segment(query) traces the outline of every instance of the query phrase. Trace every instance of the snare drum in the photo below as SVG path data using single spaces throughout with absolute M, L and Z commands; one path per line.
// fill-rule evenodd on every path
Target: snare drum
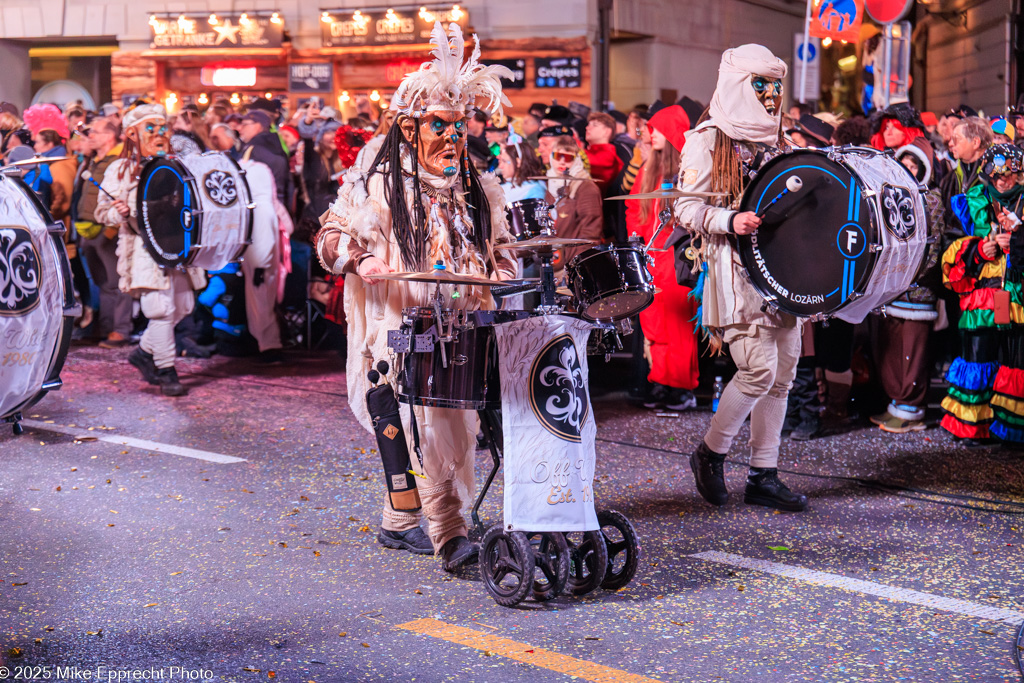
M 497 410 L 501 408 L 500 384 L 496 344 L 493 327 L 473 324 L 471 312 L 442 310 L 441 314 L 444 329 L 451 325 L 452 340 L 447 342 L 438 340 L 428 351 L 418 352 L 414 349 L 404 355 L 404 365 L 398 377 L 400 402 L 423 406 L 472 410 Z M 412 335 L 421 335 L 440 328 L 435 310 L 427 306 L 403 310 L 406 328 L 411 328 Z
M 530 198 L 509 203 L 506 208 L 509 230 L 519 241 L 539 236 L 552 230 L 554 223 L 551 212 L 552 208 L 545 200 L 537 198 Z
M 822 319 L 834 316 L 850 323 L 860 323 L 871 311 L 893 300 L 912 285 L 925 251 L 928 231 L 920 187 L 907 170 L 891 156 L 869 148 L 843 148 L 826 151 L 798 150 L 777 156 L 765 164 L 748 186 L 742 198 L 741 211 L 765 211 L 762 225 L 751 235 L 737 238 L 738 253 L 755 287 L 770 305 L 793 315 Z M 783 194 L 791 177 L 797 176 L 803 182 L 799 190 Z
M 60 375 L 70 344 L 74 319 L 82 313 L 74 294 L 70 265 L 63 241 L 65 225 L 54 220 L 33 192 L 19 177 L 0 175 L 0 421 L 15 422 L 21 418 L 20 413 L 37 403 L 47 392 L 61 387 Z
M 139 225 L 143 241 L 149 253 L 158 264 L 167 267 L 194 267 L 215 271 L 240 258 L 251 240 L 253 203 L 245 172 L 232 158 L 218 151 L 175 158 L 154 158 L 145 165 L 141 173 L 137 194 Z
M 638 314 L 652 304 L 655 291 L 652 275 L 647 267 L 646 257 L 642 249 L 628 245 L 600 245 L 577 255 L 566 267 L 567 280 L 577 302 L 580 314 L 586 319 L 596 321 L 618 321 Z

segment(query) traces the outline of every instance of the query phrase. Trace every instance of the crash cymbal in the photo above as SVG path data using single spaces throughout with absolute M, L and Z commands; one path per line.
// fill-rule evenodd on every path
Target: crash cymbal
M 377 274 L 373 275 L 372 279 L 409 282 L 420 282 L 442 284 L 478 286 L 492 287 L 525 284 L 529 282 L 539 282 L 539 279 L 532 280 L 499 281 L 466 274 L 460 274 L 441 269 L 422 272 L 401 272 Z
M 525 178 L 531 180 L 557 180 L 575 182 L 581 182 L 586 180 L 590 180 L 590 178 L 581 178 L 569 176 L 564 177 L 560 176 L 548 176 L 533 176 Z
M 711 192 L 693 192 L 674 190 L 664 190 L 646 193 L 642 193 L 607 197 L 605 201 L 616 200 L 657 199 L 673 199 L 685 197 L 712 198 L 721 198 L 729 196 L 725 193 Z
M 540 236 L 513 243 L 498 245 L 495 249 L 507 251 L 538 251 L 559 248 L 592 245 L 598 243 L 593 240 L 570 238 L 562 238 L 555 236 Z
M 60 157 L 35 157 L 3 165 L 6 167 L 11 167 L 26 166 L 38 164 L 46 164 L 75 158 L 68 156 L 64 156 Z
M 569 288 L 565 287 L 560 287 L 556 289 L 556 294 L 573 297 L 575 296 Z M 657 294 L 662 292 L 662 289 L 655 287 L 653 294 Z

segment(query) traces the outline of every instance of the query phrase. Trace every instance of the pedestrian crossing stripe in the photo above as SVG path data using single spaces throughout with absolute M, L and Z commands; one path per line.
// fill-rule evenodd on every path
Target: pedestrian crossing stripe
M 568 656 L 519 642 L 429 618 L 424 618 L 398 625 L 398 628 L 466 646 L 545 669 L 597 683 L 661 683 L 654 679 Z

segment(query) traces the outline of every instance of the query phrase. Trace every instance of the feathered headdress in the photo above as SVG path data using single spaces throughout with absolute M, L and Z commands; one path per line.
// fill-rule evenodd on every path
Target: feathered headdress
M 420 69 L 406 75 L 392 99 L 391 109 L 416 118 L 428 111 L 463 111 L 476 104 L 477 98 L 487 98 L 487 103 L 481 107 L 492 113 L 502 113 L 502 106 L 512 106 L 502 91 L 501 78 L 512 78 L 512 72 L 506 67 L 498 65 L 484 65 L 479 62 L 481 52 L 478 37 L 474 35 L 474 48 L 468 60 L 463 63 L 465 55 L 465 42 L 461 28 L 456 23 L 450 23 L 447 35 L 440 22 L 435 22 L 431 35 L 433 61 L 422 63 Z
M 61 111 L 56 105 L 48 103 L 40 103 L 26 109 L 23 116 L 25 124 L 34 137 L 44 130 L 53 130 L 66 141 L 70 136 L 69 127 Z

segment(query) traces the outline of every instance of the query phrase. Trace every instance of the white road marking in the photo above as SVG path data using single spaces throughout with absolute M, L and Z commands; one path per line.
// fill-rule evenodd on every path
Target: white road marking
M 819 585 L 854 591 L 902 602 L 987 620 L 998 621 L 1015 626 L 1024 622 L 1024 612 L 999 608 L 963 600 L 947 598 L 918 591 L 900 588 L 830 573 L 816 571 L 774 562 L 749 558 L 734 554 L 715 551 L 709 551 L 691 555 L 690 557 L 768 573 Z
M 158 452 L 182 456 L 220 464 L 229 464 L 247 461 L 243 458 L 167 444 L 120 435 L 107 434 L 97 431 L 89 431 L 41 422 L 36 420 L 23 420 L 21 424 L 42 430 L 60 433 L 80 438 L 84 437 L 93 438 L 101 441 Z

